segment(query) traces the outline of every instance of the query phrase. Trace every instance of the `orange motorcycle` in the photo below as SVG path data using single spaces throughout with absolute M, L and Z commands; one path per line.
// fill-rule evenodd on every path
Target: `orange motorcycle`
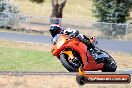
M 53 56 L 55 56 L 60 60 L 62 64 L 67 70 L 71 72 L 75 72 L 78 71 L 79 67 L 81 67 L 86 71 L 94 71 L 101 70 L 103 72 L 115 72 L 117 68 L 117 66 L 115 60 L 106 52 L 100 49 L 98 49 L 98 52 L 94 52 L 93 50 L 88 50 L 87 46 L 77 38 L 71 38 L 67 35 L 63 34 L 59 34 L 57 35 L 52 39 L 52 43 L 53 43 L 52 49 L 51 51 Z M 90 41 L 93 42 L 94 38 L 91 38 Z

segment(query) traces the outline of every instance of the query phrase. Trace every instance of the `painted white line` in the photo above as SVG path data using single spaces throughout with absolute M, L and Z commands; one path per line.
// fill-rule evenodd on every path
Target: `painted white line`
M 132 68 L 129 68 L 125 69 L 119 69 L 116 71 L 131 71 L 132 73 Z
M 25 43 L 34 44 L 38 44 L 47 45 L 51 45 L 49 44 L 40 43 L 30 42 L 22 41 L 18 41 L 12 40 L 19 43 Z

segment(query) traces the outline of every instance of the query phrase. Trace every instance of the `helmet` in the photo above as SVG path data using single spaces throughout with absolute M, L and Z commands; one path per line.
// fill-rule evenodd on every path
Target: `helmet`
M 58 34 L 60 33 L 61 29 L 60 25 L 56 24 L 51 24 L 50 26 L 50 30 L 49 30 L 52 36 L 53 37 L 54 37 Z

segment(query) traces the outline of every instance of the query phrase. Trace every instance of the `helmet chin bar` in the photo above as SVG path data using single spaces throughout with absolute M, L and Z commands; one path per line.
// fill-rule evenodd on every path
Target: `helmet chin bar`
M 53 37 L 54 37 L 58 34 L 59 34 L 61 29 L 60 26 L 60 25 L 53 24 L 50 26 L 50 30 L 49 30 L 52 36 Z
M 52 36 L 53 37 L 55 37 L 58 33 L 59 35 L 59 31 L 57 30 L 50 30 L 50 32 Z

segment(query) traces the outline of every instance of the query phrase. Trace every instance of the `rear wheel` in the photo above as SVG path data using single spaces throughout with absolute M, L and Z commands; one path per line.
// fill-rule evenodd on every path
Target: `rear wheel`
M 81 64 L 79 60 L 79 62 L 73 62 L 71 63 L 68 59 L 68 55 L 67 55 L 63 53 L 60 55 L 60 60 L 63 66 L 70 72 L 77 72 L 79 67 L 80 67 Z
M 105 72 L 115 72 L 117 68 L 117 66 L 115 60 L 107 53 L 109 55 L 109 59 L 108 57 L 105 62 L 102 70 L 100 71 Z
M 115 72 L 116 70 L 116 64 L 114 63 L 105 63 L 103 69 L 100 71 L 105 72 Z

